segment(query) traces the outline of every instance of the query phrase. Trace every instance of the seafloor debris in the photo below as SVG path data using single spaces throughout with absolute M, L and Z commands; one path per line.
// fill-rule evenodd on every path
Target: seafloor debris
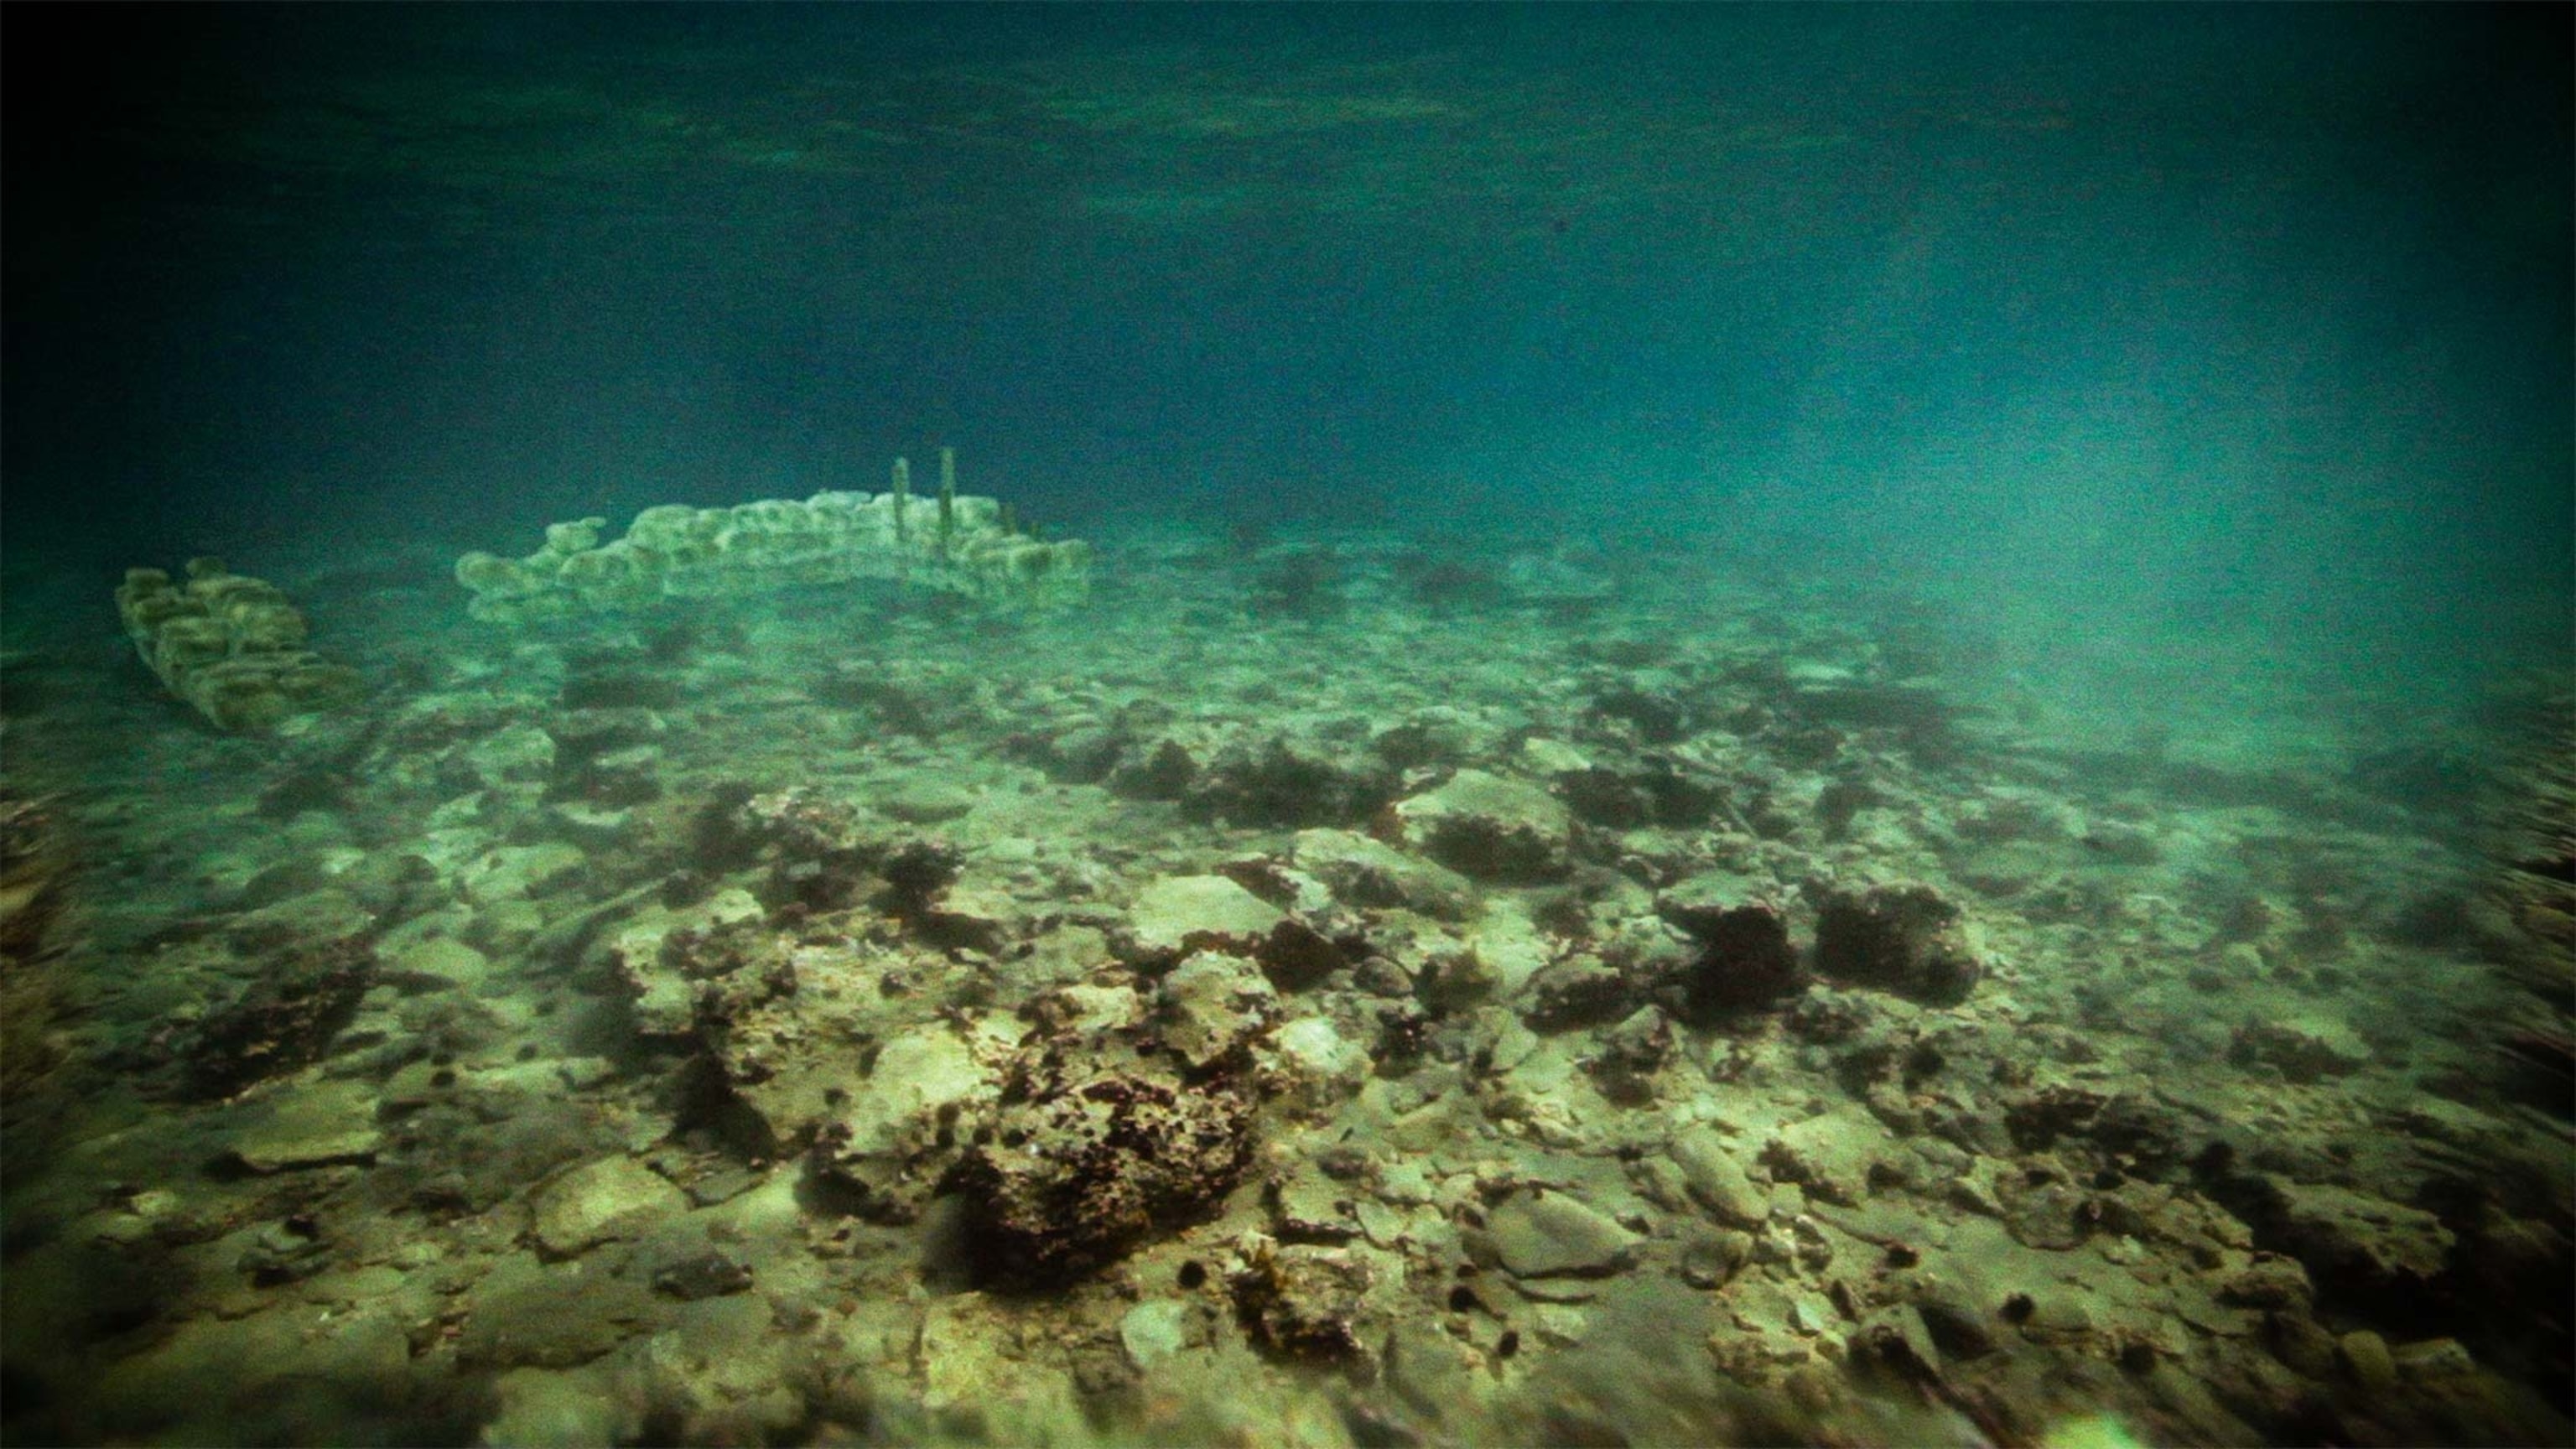
M 66 1055 L 57 1034 L 58 980 L 52 963 L 63 947 L 55 933 L 68 902 L 73 860 L 64 832 L 49 801 L 26 798 L 0 788 L 0 1119 L 14 1148 L 30 1138 L 23 1118 Z
M 224 1004 L 206 1013 L 187 1035 L 181 1050 L 186 1063 L 188 1091 L 201 1098 L 232 1096 L 258 1081 L 319 1061 L 355 1013 L 377 970 L 376 951 L 362 936 L 275 952 L 266 973 Z
M 470 608 L 477 618 L 512 621 L 634 606 L 660 599 L 735 596 L 863 579 L 903 582 L 1008 604 L 1053 605 L 1080 599 L 1088 589 L 1092 551 L 1081 541 L 1045 542 L 1021 530 L 1006 505 L 992 498 L 954 493 L 953 453 L 942 450 L 942 490 L 930 498 L 911 494 L 907 462 L 896 460 L 895 489 L 885 494 L 822 491 L 805 500 L 764 500 L 716 510 L 664 504 L 641 512 L 621 538 L 601 543 L 602 517 L 552 524 L 539 551 L 516 561 L 477 551 L 457 560 L 456 578 L 475 595 Z
M 84 928 L 56 966 L 84 986 L 75 1070 L 186 1064 L 200 1094 L 119 1108 L 36 1177 L 12 1170 L 9 1346 L 11 1435 L 32 1441 L 330 1439 L 1002 1442 L 2044 1442 L 2071 1418 L 2163 1443 L 2563 1441 L 2568 1172 L 2562 1136 L 2496 1081 L 2497 973 L 2399 909 L 2449 856 L 2385 812 L 2305 813 L 2308 796 L 2199 767 L 2171 792 L 2153 759 L 2095 768 L 2003 738 L 1892 666 L 1867 625 L 1645 570 L 1582 619 L 1428 613 L 1371 552 L 1338 556 L 1333 621 L 1284 630 L 1232 608 L 1189 549 L 1137 546 L 1069 661 L 1061 634 L 842 610 L 815 596 L 694 608 L 685 632 L 609 618 L 512 639 L 424 616 L 412 697 L 331 758 L 239 761 L 237 743 L 162 730 L 120 750 L 153 796 L 70 796 L 96 868 L 150 889 L 84 892 Z M 903 544 L 936 539 L 936 505 L 913 500 Z
M 261 579 L 230 573 L 219 559 L 203 557 L 189 561 L 183 583 L 152 567 L 130 569 L 115 596 L 124 626 L 140 657 L 172 694 L 189 703 L 220 729 L 250 732 L 267 730 L 296 715 L 321 712 L 345 706 L 364 694 L 364 682 L 353 670 L 329 662 L 307 649 L 307 621 L 275 586 Z

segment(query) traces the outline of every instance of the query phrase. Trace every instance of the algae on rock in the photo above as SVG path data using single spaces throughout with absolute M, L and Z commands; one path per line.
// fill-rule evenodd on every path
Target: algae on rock
M 539 551 L 515 561 L 476 551 L 457 560 L 456 577 L 475 597 L 469 608 L 477 618 L 508 622 L 639 605 L 663 598 L 725 597 L 865 579 L 917 584 L 995 602 L 1043 606 L 1078 600 L 1087 593 L 1092 550 L 1081 541 L 1045 542 L 1018 530 L 1005 506 L 993 498 L 953 494 L 953 467 L 943 466 L 943 490 L 933 499 L 910 493 L 908 465 L 898 460 L 894 491 L 882 495 L 825 491 L 803 501 L 764 500 L 711 510 L 664 504 L 641 512 L 621 538 L 601 543 L 602 518 L 552 524 Z

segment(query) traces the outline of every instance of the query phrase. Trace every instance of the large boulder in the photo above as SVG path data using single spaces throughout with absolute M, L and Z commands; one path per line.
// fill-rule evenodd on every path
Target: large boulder
M 1964 999 L 1982 976 L 1984 969 L 1979 941 L 1961 909 L 1927 885 L 1908 883 L 1876 886 L 1863 891 L 1827 887 L 1818 902 L 1817 966 L 1824 974 L 1850 984 L 1876 988 L 1931 1005 L 1953 1005 Z
M 1666 993 L 1677 1016 L 1694 1026 L 1711 1027 L 1741 1013 L 1769 1006 L 1804 989 L 1807 980 L 1778 909 L 1763 901 L 1730 904 L 1701 895 L 1671 892 L 1657 902 L 1663 919 L 1690 937 L 1697 950 L 1668 980 Z
M 1187 1080 L 1167 1055 L 1143 1056 L 1131 1043 L 1097 1038 L 1056 1038 L 1026 1048 L 1006 1074 L 1002 1105 L 950 1178 L 962 1198 L 977 1271 L 998 1287 L 1040 1287 L 1073 1280 L 1119 1258 L 1153 1235 L 1177 1228 L 1213 1209 L 1240 1181 L 1253 1149 L 1253 1095 L 1237 1078 L 1222 1074 Z
M 1374 758 L 1308 740 L 1276 737 L 1265 740 L 1231 744 L 1180 790 L 1182 809 L 1198 817 L 1223 819 L 1239 825 L 1304 827 L 1351 824 L 1365 820 L 1395 794 L 1396 771 Z
M 1299 918 L 1278 909 L 1224 875 L 1195 875 L 1165 878 L 1146 886 L 1129 909 L 1126 925 L 1116 942 L 1121 957 L 1149 974 L 1169 970 L 1193 952 L 1211 951 L 1257 961 L 1277 986 L 1291 991 L 1307 986 L 1346 964 L 1339 949 Z
M 1532 883 L 1560 879 L 1570 870 L 1570 815 L 1562 803 L 1536 784 L 1466 768 L 1435 789 L 1402 799 L 1391 807 L 1392 822 L 1405 844 L 1470 877 L 1509 883 Z
M 1473 910 L 1474 888 L 1464 877 L 1436 863 L 1406 853 L 1373 838 L 1348 831 L 1320 828 L 1301 831 L 1294 840 L 1291 859 L 1297 869 L 1324 882 L 1338 904 L 1364 910 L 1404 909 L 1442 920 L 1464 920 Z

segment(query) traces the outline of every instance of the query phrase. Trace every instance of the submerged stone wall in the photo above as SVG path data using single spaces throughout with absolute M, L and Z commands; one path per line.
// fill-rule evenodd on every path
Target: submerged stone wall
M 1012 605 L 1050 606 L 1080 599 L 1088 590 L 1092 550 L 1080 541 L 1046 542 L 1022 530 L 1001 501 L 954 493 L 952 460 L 943 456 L 943 485 L 935 496 L 912 495 L 901 459 L 890 493 L 820 492 L 805 500 L 762 500 L 723 509 L 660 505 L 640 513 L 621 538 L 602 543 L 602 517 L 550 525 L 543 548 L 518 560 L 475 551 L 458 560 L 455 576 L 475 596 L 470 607 L 476 618 L 511 621 L 641 605 L 658 599 L 724 597 L 864 579 L 914 584 Z

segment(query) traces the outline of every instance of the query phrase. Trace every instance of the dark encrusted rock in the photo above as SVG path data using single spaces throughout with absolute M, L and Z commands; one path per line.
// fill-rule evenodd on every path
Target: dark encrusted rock
M 2302 1021 L 2258 1021 L 2240 1025 L 2231 1036 L 2228 1058 L 2238 1066 L 2268 1066 L 2280 1072 L 2285 1081 L 2305 1085 L 2352 1073 L 2369 1064 L 2369 1050 L 2355 1034 L 2340 1022 L 2319 1019 Z
M 690 853 L 693 864 L 701 870 L 728 871 L 761 862 L 770 870 L 760 892 L 764 904 L 773 909 L 793 902 L 815 912 L 846 908 L 870 885 L 872 872 L 886 854 L 885 843 L 865 836 L 860 818 L 850 804 L 812 789 L 800 788 L 762 794 L 732 788 L 720 790 L 698 816 Z
M 2263 1176 L 2249 1205 L 2258 1245 L 2294 1256 L 2308 1271 L 2321 1301 L 2329 1306 L 2420 1319 L 2436 1316 L 2452 1290 L 2449 1271 L 2455 1236 L 2434 1213 L 2330 1184 L 2296 1182 L 2278 1175 Z
M 1561 879 L 1570 871 L 1570 815 L 1565 805 L 1543 789 L 1522 780 L 1466 768 L 1435 789 L 1395 802 L 1384 825 L 1407 844 L 1469 877 L 1512 883 L 1536 883 Z
M 1624 682 L 1605 685 L 1591 699 L 1591 710 L 1595 715 L 1627 722 L 1639 739 L 1651 743 L 1669 743 L 1684 737 L 1689 723 L 1689 710 L 1669 689 L 1656 684 Z
M 1202 766 L 1190 748 L 1176 739 L 1164 738 L 1129 749 L 1106 777 L 1107 787 L 1114 793 L 1131 799 L 1158 800 L 1178 800 L 1199 778 Z
M 1972 931 L 1960 909 L 1927 885 L 1903 884 L 1874 887 L 1862 893 L 1828 888 L 1819 904 L 1817 963 L 1821 972 L 1847 983 L 1877 988 L 1932 1005 L 1951 1005 L 1963 1000 L 1981 977 L 1984 968 Z
M 1725 802 L 1725 793 L 1715 782 L 1668 758 L 1651 757 L 1617 768 L 1598 766 L 1561 772 L 1552 777 L 1552 786 L 1578 820 L 1611 829 L 1631 829 L 1647 825 L 1704 826 L 1717 816 Z
M 1638 985 L 1617 965 L 1594 955 L 1569 956 L 1540 969 L 1530 979 L 1523 994 L 1522 1017 L 1533 1029 L 1552 1033 L 1617 1021 L 1637 1008 Z
M 1366 1360 L 1357 1323 L 1371 1278 L 1366 1264 L 1342 1249 L 1311 1246 L 1277 1247 L 1255 1234 L 1242 1249 L 1243 1263 L 1226 1280 L 1239 1316 L 1253 1341 L 1267 1351 L 1292 1360 L 1348 1365 Z
M 644 744 L 602 752 L 568 762 L 558 746 L 555 769 L 546 796 L 554 801 L 578 801 L 608 810 L 649 803 L 662 797 L 661 779 L 662 751 L 657 745 Z
M 952 1174 L 949 1183 L 963 1194 L 977 1268 L 988 1282 L 1005 1287 L 1044 1287 L 1074 1279 L 1122 1256 L 1151 1235 L 1183 1225 L 1214 1207 L 1239 1182 L 1253 1147 L 1250 1091 L 1229 1073 L 1186 1080 L 1166 1058 L 1141 1056 L 1132 1046 L 1098 1036 L 1050 1040 L 1025 1050 L 1006 1075 L 1000 1109 Z
M 1623 1106 L 1643 1106 L 1655 1099 L 1654 1078 L 1672 1053 L 1673 1037 L 1671 1022 L 1662 1009 L 1651 1005 L 1640 1008 L 1603 1035 L 1601 1048 L 1588 1067 L 1597 1085 L 1607 1099 Z
M 376 973 L 377 959 L 371 942 L 354 937 L 313 946 L 289 957 L 274 974 L 252 984 L 230 1002 L 203 1017 L 182 1048 L 188 1093 L 199 1098 L 229 1098 L 261 1080 L 319 1061 L 356 1012 Z
M 1356 749 L 1334 752 L 1307 741 L 1275 738 L 1255 746 L 1237 745 L 1226 748 L 1182 794 L 1183 809 L 1200 818 L 1221 818 L 1240 825 L 1290 827 L 1346 825 L 1364 821 L 1393 797 L 1399 779 L 1391 767 Z
M 1690 935 L 1699 950 L 1669 978 L 1665 993 L 1678 1017 L 1692 1026 L 1713 1027 L 1740 1013 L 1765 1008 L 1804 989 L 1807 980 L 1777 909 L 1762 903 L 1725 907 L 1667 902 L 1659 904 L 1664 918 Z
M 923 839 L 912 841 L 894 851 L 878 870 L 889 886 L 889 902 L 897 915 L 914 916 L 927 912 L 939 894 L 955 882 L 963 866 L 962 852 L 942 841 Z
M 1653 823 L 1655 812 L 1651 795 L 1619 771 L 1596 766 L 1558 773 L 1551 783 L 1574 817 L 1586 823 L 1616 830 L 1634 829 Z
M 695 1301 L 747 1291 L 752 1285 L 754 1276 L 750 1268 L 720 1252 L 709 1250 L 668 1263 L 654 1273 L 652 1281 L 655 1291 L 682 1301 Z
M 1015 735 L 1005 745 L 1015 756 L 1032 761 L 1061 783 L 1094 784 L 1103 781 L 1118 764 L 1125 743 L 1113 729 L 1097 723 L 1078 725 L 1051 736 Z

